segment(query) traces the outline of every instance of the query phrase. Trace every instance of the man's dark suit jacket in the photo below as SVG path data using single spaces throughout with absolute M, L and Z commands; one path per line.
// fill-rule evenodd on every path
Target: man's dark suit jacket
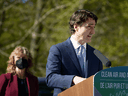
M 47 60 L 46 71 L 46 82 L 49 87 L 53 87 L 54 89 L 54 95 L 52 96 L 56 96 L 61 92 L 70 87 L 71 87 L 73 78 L 75 76 L 85 77 L 82 75 L 82 71 L 80 66 L 79 61 L 77 58 L 77 56 L 73 46 L 70 40 L 70 38 L 69 38 L 64 42 L 60 43 L 56 45 L 54 45 L 50 48 L 49 55 Z M 86 59 L 88 62 L 87 70 L 87 74 L 86 78 L 89 77 L 99 71 L 102 70 L 103 67 L 101 61 L 95 56 L 93 52 L 95 49 L 90 46 L 87 43 L 86 48 L 87 48 L 86 55 Z
M 18 80 L 17 75 L 14 75 L 14 76 L 10 73 L 6 73 L 8 74 L 2 74 L 0 77 L 0 96 L 18 96 Z M 27 74 L 26 79 L 28 87 L 28 91 L 29 95 L 27 96 L 38 96 L 39 87 L 38 82 L 38 81 L 37 77 L 34 76 L 30 74 Z

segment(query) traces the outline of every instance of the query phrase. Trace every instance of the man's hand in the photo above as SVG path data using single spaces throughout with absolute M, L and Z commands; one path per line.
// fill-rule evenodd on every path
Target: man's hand
M 76 76 L 73 78 L 73 82 L 75 85 L 85 80 L 86 80 L 86 78 L 78 77 L 80 76 Z

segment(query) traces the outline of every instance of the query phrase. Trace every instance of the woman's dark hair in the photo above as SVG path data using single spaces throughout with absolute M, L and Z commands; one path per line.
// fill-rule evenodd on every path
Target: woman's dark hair
M 74 26 L 74 24 L 78 24 L 78 25 L 82 26 L 83 22 L 87 22 L 86 21 L 88 18 L 89 17 L 93 18 L 97 24 L 98 17 L 94 14 L 91 12 L 87 10 L 81 9 L 82 10 L 78 10 L 75 12 L 73 14 L 70 18 L 70 23 L 69 21 L 70 28 L 70 32 L 71 34 L 75 33 Z

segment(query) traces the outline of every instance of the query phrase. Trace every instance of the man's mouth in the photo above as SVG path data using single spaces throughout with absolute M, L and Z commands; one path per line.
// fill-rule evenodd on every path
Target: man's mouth
M 87 37 L 92 37 L 92 35 L 87 35 Z

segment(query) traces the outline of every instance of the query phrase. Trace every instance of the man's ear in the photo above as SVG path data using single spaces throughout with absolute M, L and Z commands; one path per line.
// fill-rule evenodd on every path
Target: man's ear
M 74 28 L 76 32 L 78 29 L 78 24 L 74 24 Z

